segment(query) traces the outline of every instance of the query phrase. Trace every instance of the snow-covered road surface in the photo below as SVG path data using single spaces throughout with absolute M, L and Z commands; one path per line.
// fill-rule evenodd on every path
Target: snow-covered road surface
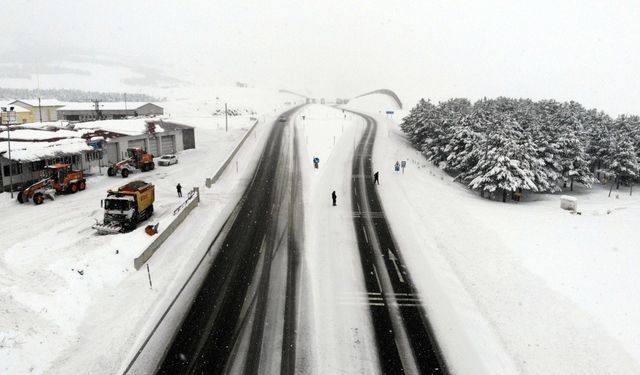
M 294 135 L 294 120 L 274 124 L 254 175 L 241 200 L 224 229 L 224 236 L 218 237 L 220 241 L 210 244 L 218 250 L 210 269 L 159 369 L 159 374 L 204 373 L 244 373 L 249 374 L 272 373 L 294 374 L 296 358 L 298 264 L 302 230 L 295 228 L 302 223 L 301 198 Z M 283 114 L 287 119 L 295 113 L 295 109 Z

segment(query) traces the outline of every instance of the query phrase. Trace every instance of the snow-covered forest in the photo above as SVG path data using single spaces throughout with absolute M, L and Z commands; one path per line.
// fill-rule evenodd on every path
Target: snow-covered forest
M 457 98 L 435 104 L 422 99 L 403 120 L 401 127 L 412 143 L 432 162 L 455 176 L 456 180 L 481 193 L 499 194 L 504 202 L 509 194 L 518 201 L 525 191 L 557 193 L 565 189 L 573 190 L 574 183 L 580 183 L 588 187 L 597 180 L 614 183 L 618 189 L 621 184 L 631 184 L 638 176 L 638 159 L 640 151 L 640 116 L 621 115 L 615 119 L 596 109 L 586 109 L 580 103 L 549 100 L 537 101 L 501 97 L 493 99 L 483 99 L 473 103 L 466 99 Z

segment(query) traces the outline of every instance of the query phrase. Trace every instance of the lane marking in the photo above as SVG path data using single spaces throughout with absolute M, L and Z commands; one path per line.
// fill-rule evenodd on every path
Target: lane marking
M 381 291 L 384 289 L 382 289 L 380 280 L 378 275 L 377 270 L 375 266 L 373 266 L 374 273 L 376 278 L 379 290 Z
M 363 225 L 362 229 L 365 237 L 366 242 L 369 244 L 369 242 L 365 227 Z
M 404 279 L 398 266 L 397 261 L 398 259 L 392 251 L 388 248 L 389 259 L 392 261 L 400 282 L 405 283 Z

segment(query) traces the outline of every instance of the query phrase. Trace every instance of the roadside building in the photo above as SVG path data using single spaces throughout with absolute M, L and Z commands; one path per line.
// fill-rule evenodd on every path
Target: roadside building
M 77 103 L 69 103 L 57 110 L 57 117 L 62 120 L 77 122 L 92 121 L 102 119 L 102 120 L 123 119 L 129 117 L 148 116 L 158 116 L 164 113 L 163 108 L 155 104 L 147 102 L 99 102 L 97 108 L 95 103 L 89 102 L 79 102 Z
M 57 121 L 57 110 L 66 104 L 54 99 L 26 99 L 24 100 L 16 100 L 10 103 L 12 105 L 16 105 L 28 110 L 31 114 L 29 122 L 38 122 Z
M 167 154 L 173 154 L 188 149 L 195 148 L 195 135 L 193 127 L 171 122 L 160 120 L 138 118 L 134 119 L 94 121 L 76 124 L 75 129 L 87 131 L 84 136 L 88 141 L 93 137 L 101 137 L 105 139 L 102 145 L 103 159 L 106 165 L 112 164 L 126 158 L 127 148 L 139 147 L 156 156 Z
M 8 139 L 6 131 L 0 133 L 0 185 L 4 191 L 8 191 L 11 177 L 15 191 L 41 179 L 45 166 L 60 162 L 72 164 L 73 168 L 82 170 L 87 174 L 106 173 L 106 167 L 127 157 L 127 148 L 140 147 L 156 156 L 177 153 L 186 149 L 195 148 L 195 133 L 193 127 L 161 120 L 137 118 L 124 120 L 103 120 L 75 124 L 73 129 L 65 128 L 62 121 L 58 128 L 51 123 L 33 124 L 26 126 L 13 126 L 11 132 L 11 161 L 8 154 Z
M 9 159 L 7 130 L 0 132 L 0 180 L 3 190 L 9 190 L 11 180 L 15 189 L 28 185 L 41 179 L 45 166 L 61 162 L 72 164 L 75 169 L 82 169 L 82 154 L 93 150 L 77 132 L 66 130 L 11 129 L 11 160 Z
M 20 106 L 16 104 L 12 104 L 11 102 L 0 102 L 0 108 L 6 108 L 8 112 L 12 109 L 9 108 L 13 107 L 13 110 L 16 114 L 16 123 L 22 124 L 25 123 L 30 123 L 34 121 L 33 116 L 30 110 L 26 108 Z

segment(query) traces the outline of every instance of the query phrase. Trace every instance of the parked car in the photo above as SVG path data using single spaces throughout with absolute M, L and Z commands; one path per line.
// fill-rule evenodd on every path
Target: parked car
M 280 116 L 279 118 L 279 122 L 286 122 L 287 120 L 288 119 L 284 116 Z
M 178 159 L 175 155 L 169 154 L 168 155 L 164 155 L 159 158 L 157 163 L 161 166 L 167 166 L 178 163 Z

